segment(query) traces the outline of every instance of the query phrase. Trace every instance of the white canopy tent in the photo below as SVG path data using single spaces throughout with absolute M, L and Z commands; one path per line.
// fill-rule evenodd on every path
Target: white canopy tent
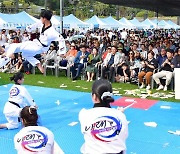
M 86 23 L 94 25 L 93 26 L 92 28 L 106 28 L 109 26 L 105 23 L 99 18 L 95 15 L 93 16 L 89 19 L 85 21 Z
M 138 29 L 147 29 L 148 27 L 144 24 L 140 22 L 138 22 L 140 21 L 135 18 L 131 19 L 133 20 L 128 20 Z
M 39 21 L 39 20 L 31 16 L 24 11 L 22 12 L 20 12 L 16 14 L 6 14 L 0 13 L 0 18 L 4 21 L 6 22 L 4 24 L 3 22 L 3 26 L 2 27 L 6 29 L 10 29 L 25 28 L 25 27 L 35 23 L 38 21 Z
M 136 28 L 130 21 L 123 17 L 124 18 L 122 18 L 118 21 L 122 24 L 126 25 L 126 27 L 124 28 L 128 29 L 132 29 Z
M 106 24 L 107 24 L 108 29 L 122 29 L 126 27 L 126 26 L 127 25 L 123 24 L 117 20 L 115 19 L 111 16 L 110 16 L 106 18 L 102 18 L 102 21 Z
M 68 29 L 73 30 L 71 29 L 79 30 L 80 30 L 80 31 L 85 29 L 86 30 L 91 28 L 92 26 L 92 25 L 82 21 L 76 17 L 72 14 L 71 14 L 67 16 L 64 16 L 63 19 L 63 27 L 64 29 Z M 53 16 L 51 20 L 54 25 L 59 28 L 60 28 L 60 17 L 58 16 Z
M 155 23 L 148 19 L 145 20 L 141 22 L 141 23 L 147 26 L 147 29 L 152 29 L 157 28 L 157 25 Z

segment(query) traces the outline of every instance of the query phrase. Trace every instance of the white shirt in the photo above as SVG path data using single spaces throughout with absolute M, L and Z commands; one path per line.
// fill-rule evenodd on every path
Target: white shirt
M 7 44 L 7 38 L 6 34 L 1 34 L 1 38 L 0 43 L 1 46 L 5 45 L 6 42 Z
M 121 38 L 125 40 L 127 39 L 127 33 L 128 32 L 124 31 L 122 32 L 121 33 Z
M 44 127 L 40 126 L 29 126 L 23 128 L 15 135 L 14 140 L 15 149 L 17 150 L 18 154 L 51 154 L 54 149 L 54 136 L 52 132 L 48 129 Z
M 84 135 L 85 144 L 81 147 L 81 153 L 95 154 L 114 153 L 118 153 L 122 151 L 126 150 L 126 144 L 125 142 L 128 135 L 128 124 L 125 115 L 120 111 L 116 109 L 110 108 L 101 107 L 97 107 L 88 110 L 84 109 L 81 110 L 79 114 L 79 120 L 81 124 L 81 131 Z
M 80 61 L 81 64 L 83 64 L 84 58 L 81 58 Z M 82 51 L 82 55 L 80 56 L 85 56 L 85 55 Z

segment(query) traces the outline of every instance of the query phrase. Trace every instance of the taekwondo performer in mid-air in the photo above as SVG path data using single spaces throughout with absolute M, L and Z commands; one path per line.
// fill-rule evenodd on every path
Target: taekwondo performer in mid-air
M 40 54 L 44 52 L 48 51 L 49 48 L 52 41 L 58 41 L 59 43 L 59 50 L 61 51 L 65 51 L 66 46 L 65 45 L 65 41 L 63 37 L 58 33 L 52 25 L 51 22 L 52 12 L 48 10 L 44 10 L 40 13 L 40 17 L 41 23 L 36 23 L 26 28 L 27 32 L 30 32 L 35 30 L 38 28 L 40 28 L 40 34 L 39 38 L 35 39 L 32 41 L 28 41 L 21 43 L 13 43 L 5 47 L 4 56 L 1 56 L 0 61 L 0 68 L 4 66 L 10 61 L 13 54 L 15 53 L 19 53 L 21 52 L 23 57 L 28 61 L 34 66 L 37 66 L 42 73 L 44 73 L 44 70 L 40 62 L 40 61 L 33 57 L 37 54 Z M 3 48 L 0 49 L 3 50 Z

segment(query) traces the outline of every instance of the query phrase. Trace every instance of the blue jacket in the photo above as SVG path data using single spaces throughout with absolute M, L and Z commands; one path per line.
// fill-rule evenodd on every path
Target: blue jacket
M 80 63 L 80 56 L 82 56 L 82 51 L 78 51 L 78 52 L 74 60 L 74 63 Z M 85 58 L 83 59 L 83 63 L 87 62 L 88 60 L 87 59 L 89 54 L 90 53 L 86 51 L 85 54 Z

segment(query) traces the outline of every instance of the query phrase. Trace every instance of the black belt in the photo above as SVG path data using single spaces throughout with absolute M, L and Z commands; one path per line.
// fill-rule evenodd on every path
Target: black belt
M 113 154 L 123 154 L 123 151 L 122 151 L 118 153 L 110 153 Z M 108 154 L 109 154 L 109 153 L 108 152 Z
M 21 108 L 19 104 L 15 103 L 16 102 L 9 101 L 11 104 L 15 105 L 20 108 Z
M 48 46 L 42 43 L 41 42 L 38 37 L 37 39 L 41 44 L 43 47 L 48 47 Z

